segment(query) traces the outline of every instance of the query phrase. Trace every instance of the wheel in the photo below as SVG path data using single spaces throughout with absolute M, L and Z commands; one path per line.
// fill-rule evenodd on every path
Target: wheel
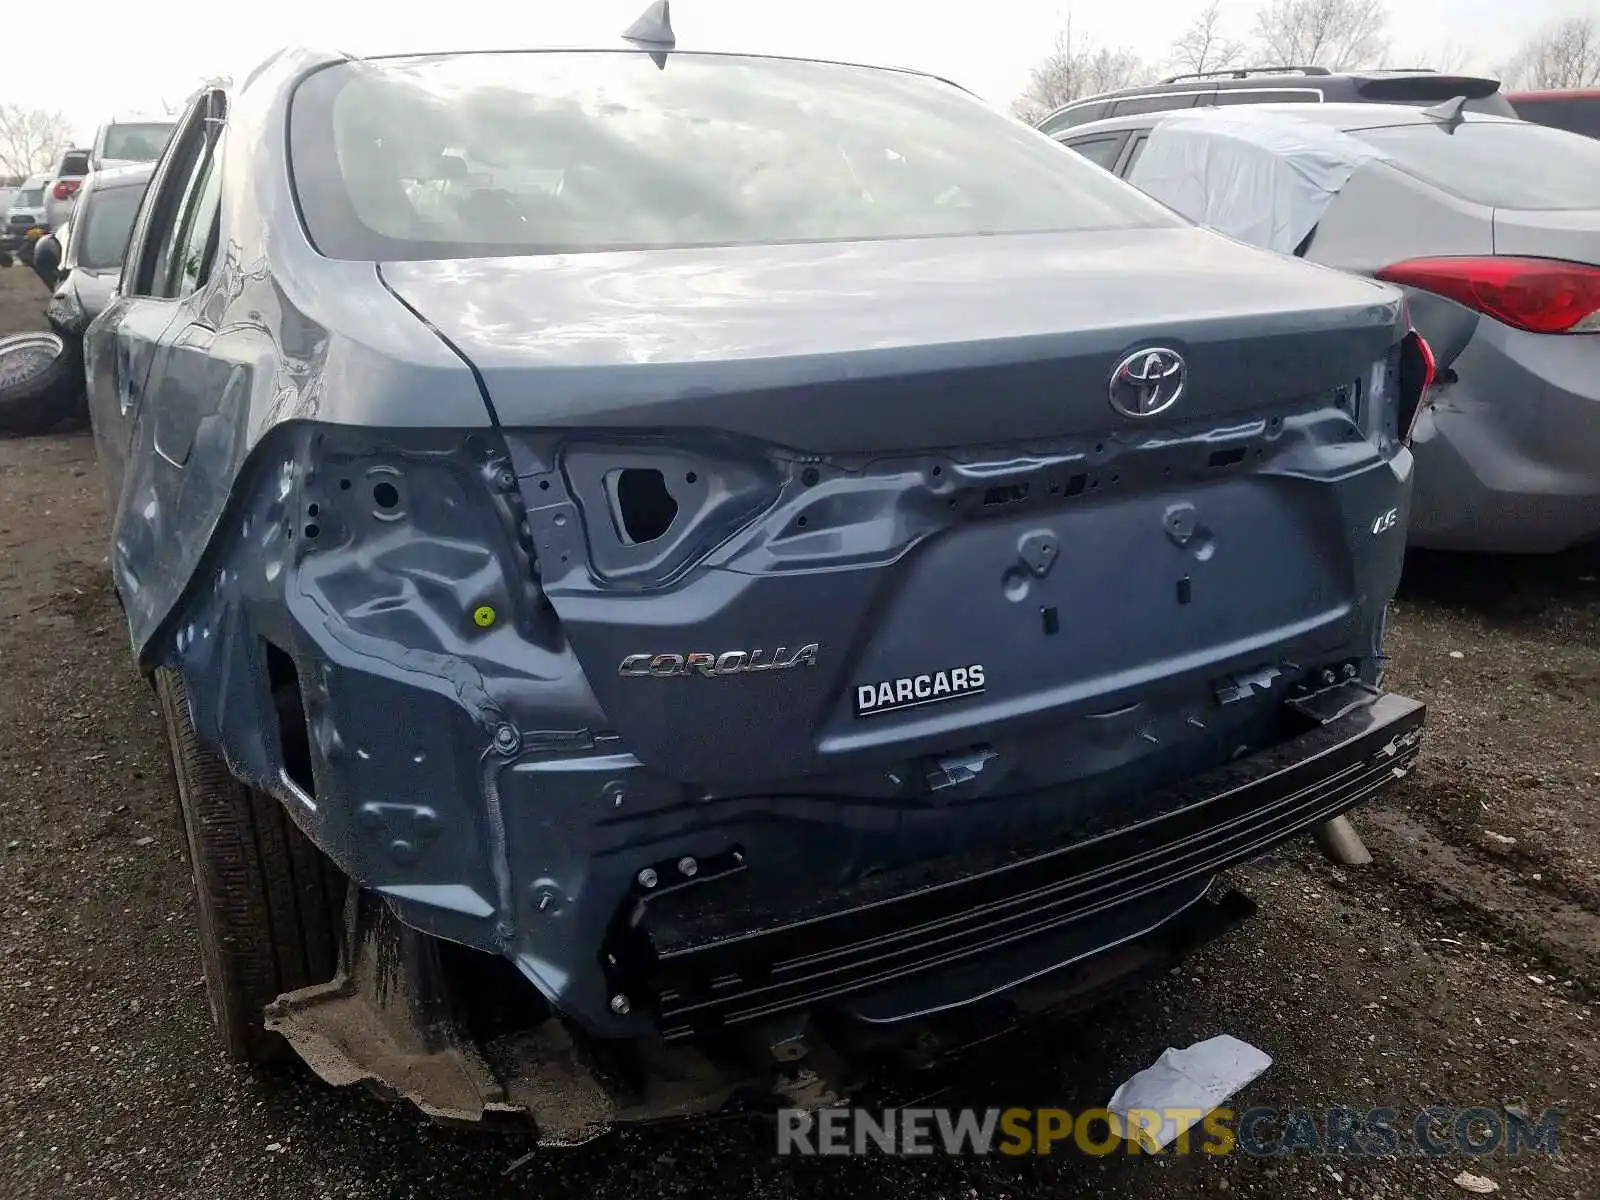
M 154 680 L 167 733 L 180 811 L 194 880 L 198 931 L 211 1011 L 228 1054 L 241 1061 L 271 1061 L 287 1056 L 287 1043 L 263 1027 L 263 1008 L 281 993 L 332 979 L 338 966 L 338 941 L 346 879 L 294 824 L 277 800 L 236 780 L 220 756 L 199 741 L 192 724 L 182 677 L 161 667 Z
M 23 435 L 43 432 L 79 414 L 78 394 L 82 389 L 81 369 L 75 371 L 77 356 L 58 334 L 50 332 L 35 332 L 0 337 L 0 434 Z

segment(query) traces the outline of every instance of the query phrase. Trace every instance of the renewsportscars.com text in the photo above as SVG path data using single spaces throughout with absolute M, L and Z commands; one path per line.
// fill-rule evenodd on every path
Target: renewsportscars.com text
M 1392 1108 L 1292 1108 L 1131 1110 L 1125 1117 L 1102 1108 L 1077 1111 L 1056 1108 L 962 1109 L 939 1108 L 779 1110 L 776 1151 L 781 1155 L 1041 1155 L 1073 1153 L 1101 1156 L 1112 1154 L 1215 1155 L 1351 1157 L 1554 1154 L 1558 1152 L 1559 1112 L 1552 1107 L 1535 1116 L 1490 1106 L 1455 1109 L 1436 1105 L 1408 1114 Z M 1156 1133 L 1165 1125 L 1178 1133 L 1163 1147 Z

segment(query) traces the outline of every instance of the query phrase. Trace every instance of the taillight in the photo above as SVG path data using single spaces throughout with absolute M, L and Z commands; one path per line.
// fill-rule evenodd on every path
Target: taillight
M 72 198 L 80 188 L 81 181 L 77 179 L 62 179 L 57 181 L 52 189 L 52 197 L 57 200 L 66 200 Z
M 1403 444 L 1410 446 L 1415 431 L 1415 427 L 1437 374 L 1436 358 L 1426 339 L 1414 329 L 1402 341 L 1398 367 L 1398 381 L 1399 400 L 1397 416 L 1397 427 Z
M 1520 330 L 1539 333 L 1575 333 L 1600 332 L 1600 268 L 1561 260 L 1502 256 L 1415 258 L 1376 271 L 1377 279 L 1437 293 Z

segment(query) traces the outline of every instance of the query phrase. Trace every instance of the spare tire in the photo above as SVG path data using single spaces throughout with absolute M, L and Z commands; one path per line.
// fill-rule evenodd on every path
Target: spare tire
M 43 432 L 79 414 L 79 406 L 72 401 L 82 382 L 75 378 L 74 365 L 77 357 L 56 333 L 34 332 L 0 337 L 0 435 L 25 435 Z

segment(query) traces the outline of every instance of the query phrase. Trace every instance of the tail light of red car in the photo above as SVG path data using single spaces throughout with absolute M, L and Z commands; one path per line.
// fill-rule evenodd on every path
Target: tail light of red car
M 81 180 L 74 178 L 65 178 L 57 181 L 52 188 L 52 197 L 57 200 L 64 200 L 71 199 L 78 191 L 81 185 Z
M 1552 259 L 1506 256 L 1467 256 L 1410 259 L 1381 269 L 1375 273 L 1378 279 L 1439 294 L 1514 328 L 1541 334 L 1572 334 L 1600 332 L 1600 267 Z

